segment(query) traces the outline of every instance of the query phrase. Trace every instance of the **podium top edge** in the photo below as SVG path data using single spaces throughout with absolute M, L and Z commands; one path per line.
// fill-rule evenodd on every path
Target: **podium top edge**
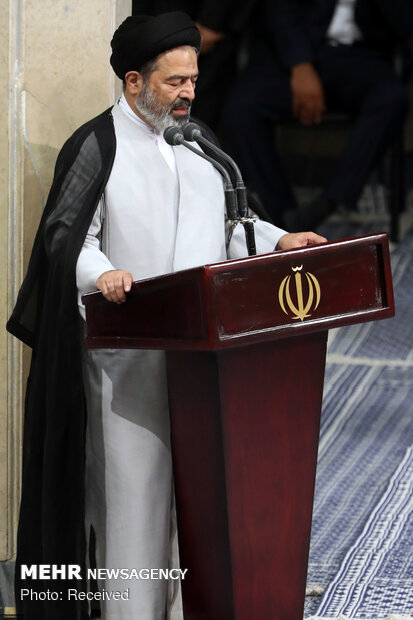
M 326 253 L 337 247 L 342 249 L 354 246 L 361 246 L 375 244 L 381 244 L 388 245 L 388 233 L 384 232 L 380 232 L 362 236 L 352 237 L 329 241 L 319 244 L 293 248 L 288 250 L 275 250 L 269 253 L 250 256 L 242 258 L 230 259 L 222 262 L 205 265 L 199 268 L 209 271 L 220 270 L 233 266 L 245 264 L 247 262 L 258 261 L 265 258 L 273 257 L 282 258 L 290 256 Z
M 304 256 L 327 253 L 336 248 L 344 249 L 359 246 L 381 244 L 388 247 L 388 235 L 385 231 L 362 236 L 352 237 L 329 241 L 319 244 L 285 250 L 275 250 L 269 253 L 233 259 L 225 260 L 221 262 L 206 264 L 156 276 L 137 280 L 133 282 L 133 288 L 137 289 L 143 284 L 156 280 L 157 282 L 170 279 L 178 274 L 184 275 L 199 273 L 210 274 L 234 268 L 238 266 L 250 264 L 256 262 L 267 262 L 270 258 L 277 261 L 292 256 Z M 81 301 L 86 305 L 97 297 L 103 296 L 101 292 L 96 290 L 84 294 Z

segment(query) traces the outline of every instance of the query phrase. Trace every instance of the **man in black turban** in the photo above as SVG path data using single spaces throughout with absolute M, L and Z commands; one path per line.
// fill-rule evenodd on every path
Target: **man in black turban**
M 158 572 L 177 565 L 171 525 L 172 467 L 169 440 L 169 417 L 163 352 L 153 351 L 83 351 L 84 313 L 81 294 L 98 288 L 109 301 L 125 303 L 133 280 L 152 277 L 181 269 L 227 259 L 223 181 L 211 164 L 182 147 L 170 147 L 163 138 L 164 126 L 183 123 L 188 117 L 198 73 L 197 60 L 199 33 L 190 19 L 180 12 L 155 17 L 128 18 L 113 35 L 111 64 L 125 85 L 123 94 L 114 106 L 78 129 L 63 147 L 57 159 L 54 179 L 33 248 L 29 267 L 7 329 L 34 349 L 26 397 L 22 493 L 16 568 L 16 604 L 26 620 L 87 620 L 90 602 L 99 599 L 102 605 L 102 620 L 158 620 L 182 618 L 175 579 L 168 581 Z M 289 234 L 263 221 L 257 224 L 257 251 L 263 252 L 319 242 L 324 239 L 312 233 Z M 87 590 L 86 554 L 91 525 L 95 534 L 97 563 L 99 569 L 125 569 L 129 580 L 103 580 L 100 597 Z M 56 565 L 59 569 L 46 584 L 57 596 L 44 599 L 44 584 L 24 565 Z M 234 229 L 227 255 L 234 258 L 247 255 L 243 231 Z M 62 573 L 62 569 L 73 564 L 75 579 Z
M 195 22 L 200 31 L 202 39 L 199 60 L 200 78 L 197 85 L 197 95 L 193 108 L 194 115 L 205 123 L 215 131 L 219 130 L 220 118 L 229 87 L 237 76 L 240 61 L 249 31 L 256 18 L 255 14 L 260 10 L 261 1 L 255 0 L 243 0 L 239 3 L 232 0 L 132 0 L 132 15 L 157 15 L 170 11 L 180 10 L 187 12 Z

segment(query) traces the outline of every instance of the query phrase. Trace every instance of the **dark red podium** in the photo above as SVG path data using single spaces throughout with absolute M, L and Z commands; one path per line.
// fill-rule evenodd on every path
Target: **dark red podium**
M 281 252 L 205 266 L 135 283 L 126 303 L 120 306 L 106 302 L 99 292 L 86 295 L 87 345 L 94 348 L 156 348 L 167 350 L 167 360 L 181 567 L 189 569 L 183 584 L 185 620 L 302 620 L 303 614 L 328 328 L 389 317 L 395 314 L 387 236 L 379 234 L 285 252 Z

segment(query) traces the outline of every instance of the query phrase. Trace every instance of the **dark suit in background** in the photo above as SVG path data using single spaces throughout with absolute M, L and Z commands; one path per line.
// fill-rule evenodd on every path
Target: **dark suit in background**
M 302 63 L 310 63 L 319 78 L 327 110 L 350 113 L 355 116 L 355 126 L 348 143 L 326 186 L 323 203 L 344 205 L 353 209 L 370 172 L 400 130 L 408 110 L 407 91 L 393 69 L 392 55 L 397 45 L 405 42 L 413 30 L 413 0 L 355 0 L 355 20 L 363 39 L 350 45 L 337 44 L 327 40 L 327 30 L 334 12 L 336 0 L 263 0 L 252 40 L 249 63 L 231 91 L 224 112 L 225 137 L 251 188 L 255 190 L 274 222 L 283 225 L 283 213 L 296 207 L 295 202 L 275 148 L 273 129 L 277 122 L 292 115 L 293 103 L 291 82 L 294 69 Z
M 140 14 L 153 15 L 178 10 L 186 12 L 198 24 L 221 36 L 220 39 L 210 48 L 205 51 L 201 49 L 199 60 L 200 75 L 196 87 L 196 98 L 192 107 L 192 114 L 206 123 L 216 131 L 222 114 L 222 106 L 229 88 L 237 73 L 238 55 L 243 36 L 248 26 L 256 4 L 257 0 L 132 0 L 132 15 Z

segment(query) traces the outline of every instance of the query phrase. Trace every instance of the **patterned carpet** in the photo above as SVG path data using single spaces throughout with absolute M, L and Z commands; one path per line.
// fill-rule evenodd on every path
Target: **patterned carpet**
M 392 266 L 396 305 L 396 316 L 388 320 L 348 327 L 330 332 L 325 384 L 307 590 L 305 616 L 308 620 L 338 618 L 393 619 L 413 617 L 413 419 L 413 337 L 411 308 L 413 284 L 413 228 L 409 223 L 400 243 L 392 249 Z M 332 220 L 323 231 L 329 239 L 377 232 L 383 229 L 376 223 L 345 222 Z

